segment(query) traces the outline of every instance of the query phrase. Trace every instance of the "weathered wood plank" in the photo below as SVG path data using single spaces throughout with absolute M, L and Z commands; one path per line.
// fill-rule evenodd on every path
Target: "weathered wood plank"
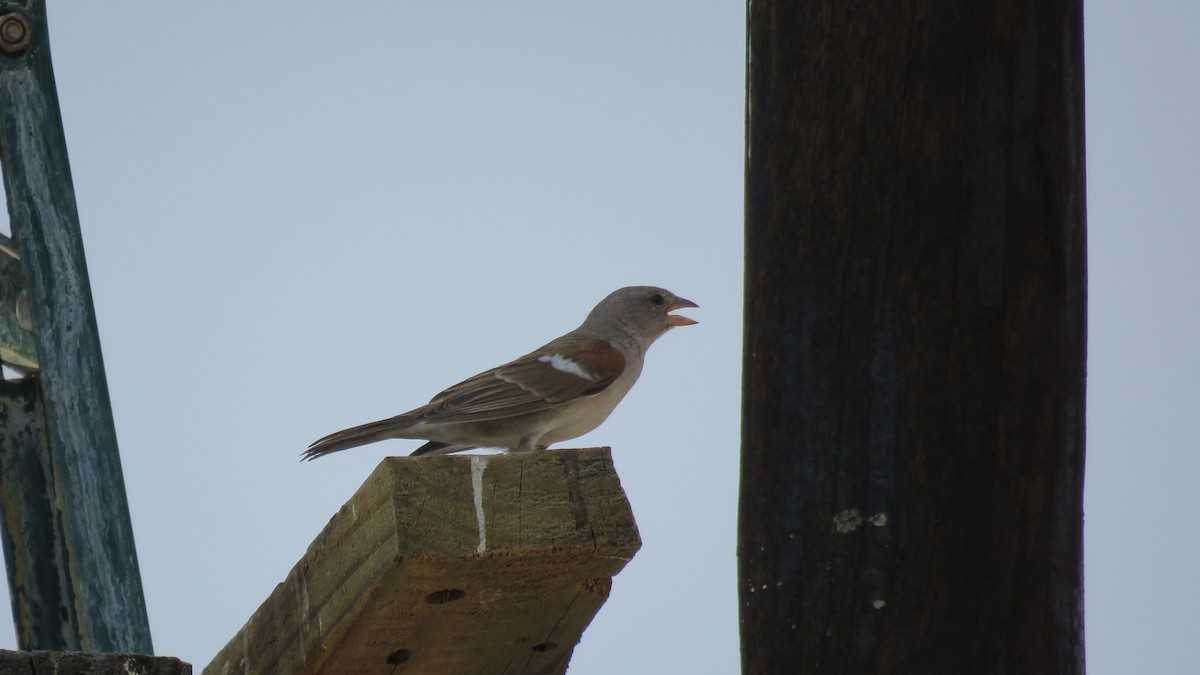
M 606 447 L 515 455 L 386 458 L 310 546 L 306 555 L 204 671 L 212 675 L 250 674 L 390 672 L 389 666 L 404 663 L 402 673 L 562 673 L 580 636 L 607 596 L 612 578 L 640 548 L 640 536 Z
M 172 657 L 159 657 L 136 654 L 108 653 L 102 654 L 75 652 L 19 651 L 0 650 L 0 675 L 192 675 L 192 665 Z

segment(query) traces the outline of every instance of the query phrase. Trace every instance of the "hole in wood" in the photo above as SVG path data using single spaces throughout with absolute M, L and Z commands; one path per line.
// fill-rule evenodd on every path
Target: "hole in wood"
M 410 654 L 408 650 L 404 649 L 398 649 L 387 656 L 386 663 L 392 665 L 405 663 L 409 660 Z
M 557 644 L 552 642 L 543 642 L 545 643 L 540 643 L 531 647 L 534 652 L 541 653 L 555 649 L 557 646 Z
M 428 594 L 425 598 L 425 602 L 431 604 L 443 604 L 462 599 L 465 595 L 465 591 L 458 589 L 442 589 Z

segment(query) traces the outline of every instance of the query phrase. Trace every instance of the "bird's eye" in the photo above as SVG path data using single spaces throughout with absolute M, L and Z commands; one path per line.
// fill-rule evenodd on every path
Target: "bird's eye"
M 658 307 L 662 306 L 665 302 L 665 299 L 663 295 L 659 293 L 654 293 L 650 298 L 651 303 L 655 306 Z

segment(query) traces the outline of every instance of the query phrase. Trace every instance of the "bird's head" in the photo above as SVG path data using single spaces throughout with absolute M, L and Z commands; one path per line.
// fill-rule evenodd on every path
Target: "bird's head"
M 697 308 L 697 304 L 662 288 L 647 286 L 635 286 L 622 288 L 610 294 L 594 308 L 581 328 L 606 337 L 616 332 L 632 337 L 644 349 L 672 327 L 696 324 L 696 320 L 672 312 L 684 308 Z

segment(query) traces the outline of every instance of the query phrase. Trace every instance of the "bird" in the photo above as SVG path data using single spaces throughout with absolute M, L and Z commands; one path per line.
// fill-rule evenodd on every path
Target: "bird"
M 662 288 L 650 286 L 633 286 L 617 289 L 597 304 L 579 327 L 525 355 L 467 379 L 440 392 L 425 405 L 399 415 L 338 431 L 313 442 L 302 454 L 302 460 L 310 460 L 339 451 L 387 439 L 417 439 L 429 441 L 412 452 L 413 456 L 441 455 L 481 448 L 499 448 L 518 453 L 544 450 L 550 445 L 586 434 L 602 424 L 639 378 L 647 348 L 673 327 L 697 324 L 696 320 L 671 312 L 699 305 Z

